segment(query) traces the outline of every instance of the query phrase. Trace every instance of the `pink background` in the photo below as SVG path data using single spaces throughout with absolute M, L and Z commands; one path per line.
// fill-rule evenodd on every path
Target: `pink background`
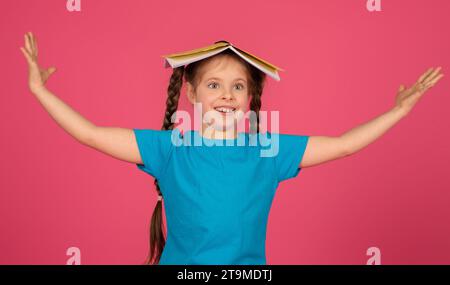
M 1 146 L 0 183 L 0 264 L 66 264 L 66 249 L 73 246 L 81 249 L 81 264 L 139 264 L 144 261 L 148 248 L 148 224 L 157 197 L 151 177 L 140 171 L 134 165 L 112 158 L 78 143 L 54 122 L 27 89 L 27 65 L 18 47 L 23 45 L 25 32 L 33 31 L 38 38 L 40 61 L 45 67 L 56 66 L 58 70 L 48 83 L 48 88 L 72 107 L 97 125 L 161 129 L 170 69 L 164 69 L 161 55 L 202 46 L 225 39 L 285 69 L 279 82 L 270 79 L 263 95 L 263 110 L 280 110 L 281 132 L 314 135 L 338 135 L 388 110 L 393 106 L 399 84 L 412 84 L 428 67 L 441 65 L 446 76 L 424 96 L 413 111 L 380 139 L 352 156 L 303 170 L 298 177 L 280 184 L 269 218 L 267 237 L 267 264 L 365 264 L 370 257 L 365 252 L 371 246 L 381 249 L 381 264 L 450 264 L 450 225 L 449 134 L 450 74 L 449 0 L 382 0 L 382 12 L 367 12 L 365 0 L 251 1 L 229 1 L 213 4 L 209 1 L 132 1 L 82 0 L 82 12 L 68 12 L 64 0 L 16 0 L 2 2 L 0 12 L 1 101 L 0 106 Z M 189 108 L 184 93 L 180 109 Z

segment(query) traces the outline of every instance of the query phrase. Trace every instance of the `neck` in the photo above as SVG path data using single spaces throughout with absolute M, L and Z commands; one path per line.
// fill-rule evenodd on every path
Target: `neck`
M 237 132 L 236 128 L 233 128 L 229 130 L 222 130 L 224 131 L 213 129 L 215 128 L 208 128 L 208 125 L 203 124 L 201 129 L 199 130 L 199 134 L 203 137 L 207 138 L 208 139 L 233 139 L 237 138 Z

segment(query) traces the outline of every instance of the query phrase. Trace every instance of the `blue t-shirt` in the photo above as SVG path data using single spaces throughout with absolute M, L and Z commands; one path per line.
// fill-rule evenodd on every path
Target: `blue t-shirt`
M 254 135 L 242 132 L 234 139 L 209 139 L 202 137 L 196 129 L 185 132 L 183 136 L 178 129 L 170 130 L 133 129 L 143 164 L 136 164 L 139 169 L 157 178 L 164 201 L 167 229 L 167 240 L 159 264 L 191 265 L 196 264 L 215 264 L 262 265 L 266 264 L 265 247 L 267 221 L 273 198 L 279 182 L 297 176 L 300 171 L 300 163 L 307 145 L 309 136 L 269 133 Z

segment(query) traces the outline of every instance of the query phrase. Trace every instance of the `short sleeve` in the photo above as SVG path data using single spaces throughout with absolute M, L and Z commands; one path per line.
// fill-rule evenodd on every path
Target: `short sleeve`
M 163 174 L 171 153 L 172 147 L 171 138 L 172 130 L 163 130 L 141 129 L 133 129 L 139 151 L 143 164 L 136 164 L 139 169 L 158 179 L 160 179 Z
M 275 166 L 279 182 L 292 178 L 296 177 L 301 170 L 300 165 L 310 136 L 304 135 L 278 134 L 278 153 L 274 157 L 275 162 Z M 272 134 L 272 139 L 274 139 L 275 134 Z

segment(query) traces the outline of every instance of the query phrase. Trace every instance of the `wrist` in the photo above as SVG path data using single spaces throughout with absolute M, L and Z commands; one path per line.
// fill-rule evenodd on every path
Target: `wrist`
M 36 95 L 40 93 L 41 93 L 46 90 L 45 86 L 43 85 L 40 85 L 36 86 L 31 86 L 29 87 L 31 92 Z
M 403 107 L 396 105 L 395 107 L 391 109 L 392 112 L 396 114 L 402 118 L 406 116 L 409 112 L 409 110 L 408 110 L 404 107 Z

